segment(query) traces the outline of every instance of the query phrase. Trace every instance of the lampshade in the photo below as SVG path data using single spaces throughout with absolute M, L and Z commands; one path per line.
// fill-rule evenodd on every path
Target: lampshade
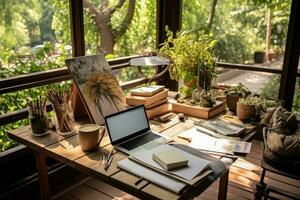
M 164 65 L 168 65 L 172 62 L 170 60 L 164 57 L 158 56 L 148 56 L 144 57 L 134 58 L 129 61 L 130 65 L 135 66 L 151 66 Z

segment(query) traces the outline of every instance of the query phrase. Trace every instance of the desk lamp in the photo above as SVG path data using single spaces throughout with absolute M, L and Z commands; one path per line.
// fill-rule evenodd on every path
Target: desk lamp
M 135 66 L 137 66 L 140 74 L 146 78 L 149 79 L 148 83 L 149 83 L 153 80 L 158 78 L 164 74 L 168 69 L 168 67 L 164 67 L 166 68 L 161 72 L 155 74 L 150 78 L 144 75 L 144 74 L 141 69 L 141 67 L 148 66 L 159 66 L 157 65 L 163 66 L 171 64 L 171 61 L 167 58 L 159 56 L 143 56 L 145 57 L 134 58 L 129 60 L 130 65 Z

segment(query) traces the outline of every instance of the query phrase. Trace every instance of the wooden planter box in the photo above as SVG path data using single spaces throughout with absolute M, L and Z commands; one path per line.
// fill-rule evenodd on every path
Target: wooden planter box
M 183 113 L 190 116 L 197 117 L 204 119 L 209 119 L 213 117 L 226 110 L 225 102 L 223 101 L 216 101 L 216 105 L 215 106 L 211 108 L 207 108 L 195 106 L 188 105 L 180 103 L 174 102 L 172 102 L 172 111 L 175 112 L 179 113 Z

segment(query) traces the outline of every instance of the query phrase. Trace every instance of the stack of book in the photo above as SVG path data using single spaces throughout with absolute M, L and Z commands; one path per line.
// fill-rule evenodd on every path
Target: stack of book
M 150 86 L 145 86 L 137 88 L 131 90 L 129 95 L 127 96 L 126 97 L 126 104 L 130 106 L 135 106 L 139 105 L 144 104 L 147 114 L 147 118 L 151 119 L 156 116 L 164 114 L 170 111 L 170 106 L 168 102 L 168 88 L 167 90 L 164 86 L 156 85 L 148 85 Z

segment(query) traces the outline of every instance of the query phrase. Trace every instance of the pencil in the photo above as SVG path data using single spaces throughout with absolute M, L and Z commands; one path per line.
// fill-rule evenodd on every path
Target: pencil
M 177 136 L 178 138 L 183 139 L 189 142 L 193 141 L 191 140 L 193 139 L 188 137 L 182 136 Z
M 108 161 L 105 165 L 104 169 L 105 169 L 106 172 L 109 167 L 113 159 L 113 156 L 115 155 L 111 155 L 108 159 Z

